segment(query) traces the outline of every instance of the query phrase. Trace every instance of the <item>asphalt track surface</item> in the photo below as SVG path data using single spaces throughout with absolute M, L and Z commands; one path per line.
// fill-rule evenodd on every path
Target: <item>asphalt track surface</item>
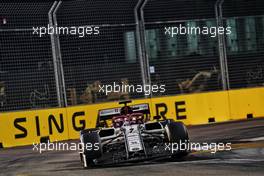
M 112 175 L 121 176 L 133 175 L 138 176 L 146 175 L 157 176 L 169 175 L 188 176 L 212 175 L 231 176 L 235 175 L 240 176 L 251 176 L 255 175 L 264 176 L 264 118 L 235 122 L 188 127 L 191 141 L 194 142 L 205 142 L 209 143 L 218 142 L 232 142 L 232 151 L 217 151 L 215 154 L 210 151 L 195 151 L 182 160 L 176 161 L 170 161 L 167 159 L 148 161 L 137 163 L 129 163 L 116 166 L 98 167 L 91 169 L 83 169 L 80 163 L 77 151 L 48 151 L 41 153 L 32 150 L 33 146 L 20 147 L 5 149 L 0 149 L 0 175 L 33 176 L 41 175 L 58 176 L 77 176 L 81 175 L 90 176 L 108 176 Z

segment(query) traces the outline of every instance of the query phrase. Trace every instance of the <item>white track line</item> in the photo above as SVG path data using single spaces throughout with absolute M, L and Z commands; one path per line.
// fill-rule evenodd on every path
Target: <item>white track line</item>
M 260 141 L 264 141 L 264 136 L 262 137 L 253 138 L 247 139 L 243 139 L 239 141 L 248 141 L 253 142 Z
M 189 164 L 187 163 L 191 164 L 194 163 L 192 164 L 199 163 L 197 164 L 202 163 L 211 164 L 215 164 L 224 163 L 222 164 L 228 163 L 233 164 L 231 163 L 236 164 L 251 163 L 260 162 L 264 162 L 264 159 L 246 159 L 240 158 L 242 159 L 211 159 L 201 160 L 189 161 L 175 162 L 172 164 L 184 164 L 182 163 Z

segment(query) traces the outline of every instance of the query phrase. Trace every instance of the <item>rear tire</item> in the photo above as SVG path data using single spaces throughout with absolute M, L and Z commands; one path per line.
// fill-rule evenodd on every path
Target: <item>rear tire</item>
M 82 151 L 80 154 L 80 157 L 82 165 L 85 168 L 91 168 L 95 166 L 95 160 L 102 156 L 101 144 L 100 137 L 97 131 L 90 130 L 86 130 L 86 131 L 81 132 L 81 138 L 80 136 L 81 141 L 81 145 Z
M 187 129 L 183 123 L 181 122 L 168 122 L 170 123 L 166 124 L 165 128 L 167 132 L 168 142 L 172 145 L 170 146 L 177 144 L 178 148 L 185 149 L 183 150 L 179 150 L 175 153 L 174 151 L 171 156 L 174 159 L 178 159 L 188 155 L 189 151 L 188 149 L 189 143 L 189 138 Z

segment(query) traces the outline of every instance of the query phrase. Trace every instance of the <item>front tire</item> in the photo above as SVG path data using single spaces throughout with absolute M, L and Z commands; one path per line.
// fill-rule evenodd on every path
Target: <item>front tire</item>
M 86 131 L 88 130 L 81 132 L 81 138 L 80 136 L 81 141 L 81 145 L 82 151 L 80 154 L 80 157 L 82 165 L 85 168 L 91 168 L 95 166 L 95 160 L 102 156 L 101 143 L 100 137 L 97 131 L 90 130 Z
M 189 137 L 187 129 L 183 123 L 181 122 L 169 122 L 165 127 L 167 135 L 167 142 L 168 142 L 172 145 L 170 146 L 176 145 L 178 146 L 178 150 L 177 152 L 171 151 L 171 158 L 176 159 L 181 158 L 187 155 L 188 155 L 189 151 L 188 149 L 189 143 Z M 172 151 L 172 146 L 171 149 Z

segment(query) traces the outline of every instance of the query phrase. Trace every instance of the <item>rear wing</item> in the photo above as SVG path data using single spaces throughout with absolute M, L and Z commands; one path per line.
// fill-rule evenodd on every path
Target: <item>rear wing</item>
M 119 108 L 115 108 L 99 110 L 98 117 L 101 120 L 105 120 L 112 119 L 112 117 L 117 115 L 121 115 L 121 106 L 120 108 L 118 107 Z M 146 102 L 145 104 L 138 104 L 130 106 L 132 108 L 133 112 L 133 113 L 137 113 L 150 114 L 149 106 Z

